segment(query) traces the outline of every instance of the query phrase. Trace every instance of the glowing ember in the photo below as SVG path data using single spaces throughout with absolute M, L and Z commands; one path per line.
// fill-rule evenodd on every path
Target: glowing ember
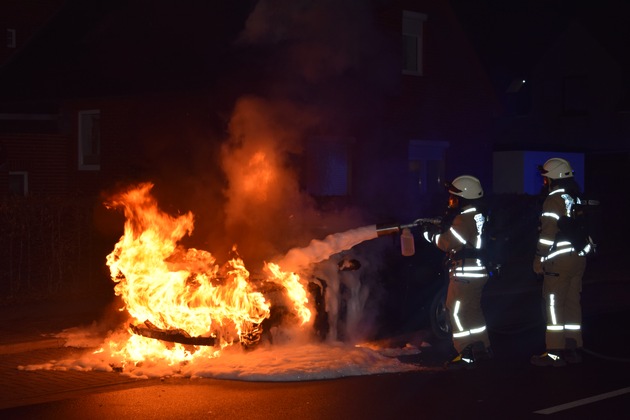
M 168 345 L 158 340 L 130 333 L 125 339 L 111 340 L 109 346 L 112 355 L 121 358 L 121 365 L 127 360 L 138 361 L 156 358 L 182 362 L 201 355 L 206 357 L 219 355 L 218 349 L 238 342 L 248 345 L 255 344 L 260 338 L 262 321 L 270 317 L 270 305 L 263 294 L 254 287 L 248 271 L 240 258 L 235 258 L 220 267 L 209 252 L 192 248 L 184 249 L 178 242 L 193 231 L 193 216 L 190 212 L 175 218 L 160 211 L 156 201 L 149 192 L 154 185 L 146 183 L 112 198 L 109 206 L 123 209 L 126 217 L 123 235 L 107 259 L 117 295 L 122 297 L 133 324 L 143 324 L 165 331 L 195 337 L 213 337 L 216 348 L 201 348 L 177 343 Z M 307 324 L 311 317 L 306 290 L 297 274 L 282 272 L 276 264 L 267 264 L 265 271 L 269 276 L 266 280 L 283 286 L 301 325 Z

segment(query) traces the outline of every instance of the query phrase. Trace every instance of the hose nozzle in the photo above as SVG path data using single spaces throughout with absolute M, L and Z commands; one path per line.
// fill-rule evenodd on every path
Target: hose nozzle
M 418 226 L 423 223 L 430 223 L 439 225 L 441 220 L 442 219 L 436 218 L 421 218 L 407 224 L 384 224 L 376 225 L 376 229 L 378 237 L 382 236 L 394 234 L 402 232 L 405 229 L 411 229 Z
M 383 224 L 379 225 L 376 225 L 376 228 L 377 236 L 382 236 L 394 234 L 399 233 L 401 230 L 401 226 L 397 224 Z

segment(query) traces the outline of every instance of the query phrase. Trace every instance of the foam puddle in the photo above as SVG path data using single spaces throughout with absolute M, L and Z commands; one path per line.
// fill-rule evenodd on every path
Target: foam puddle
M 66 346 L 87 349 L 80 357 L 66 360 L 54 360 L 44 364 L 20 366 L 17 368 L 24 371 L 43 370 L 59 370 L 120 372 L 121 375 L 142 379 L 172 377 L 228 379 L 250 381 L 304 381 L 379 374 L 416 371 L 429 369 L 418 365 L 402 362 L 396 357 L 419 354 L 426 343 L 413 344 L 407 343 L 402 346 L 388 346 L 383 343 L 367 343 L 360 345 L 351 345 L 343 343 L 291 343 L 276 345 L 264 343 L 252 350 L 246 350 L 239 346 L 228 347 L 222 351 L 220 357 L 195 359 L 194 363 L 184 363 L 170 364 L 164 359 L 147 360 L 132 366 L 128 365 L 121 371 L 116 364 L 115 360 L 103 352 L 95 352 L 94 348 L 102 343 L 102 337 L 93 336 L 88 329 L 75 328 L 62 331 L 57 337 L 66 339 Z

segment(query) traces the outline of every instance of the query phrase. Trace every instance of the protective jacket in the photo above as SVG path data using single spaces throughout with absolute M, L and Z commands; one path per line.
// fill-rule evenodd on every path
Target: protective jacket
M 447 253 L 450 265 L 455 268 L 454 273 L 455 277 L 468 278 L 479 278 L 487 276 L 482 254 L 483 250 L 482 237 L 483 226 L 485 222 L 485 216 L 474 207 L 468 205 L 454 218 L 452 224 L 443 232 L 435 236 L 434 240 L 437 247 Z
M 563 235 L 558 226 L 559 220 L 563 217 L 571 217 L 571 208 L 574 204 L 579 203 L 579 198 L 574 198 L 562 188 L 558 188 L 551 191 L 543 204 L 543 211 L 540 218 L 540 235 L 537 250 L 537 254 L 543 262 L 555 258 L 560 255 L 568 253 L 574 253 L 577 251 L 578 255 L 583 256 L 591 252 L 591 245 L 587 244 L 585 248 L 576 250 L 571 243 L 566 235 Z

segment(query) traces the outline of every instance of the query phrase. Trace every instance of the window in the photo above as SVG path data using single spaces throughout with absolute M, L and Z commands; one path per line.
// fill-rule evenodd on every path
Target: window
M 326 137 L 316 137 L 310 139 L 307 144 L 306 183 L 307 189 L 309 193 L 315 196 L 346 196 L 351 194 L 351 165 L 350 146 L 354 140 L 350 138 Z
M 445 180 L 445 170 L 444 155 L 449 143 L 441 141 L 429 141 L 411 140 L 409 143 L 408 155 L 409 153 L 409 168 L 412 175 L 419 188 L 420 193 L 425 194 L 444 191 L 443 184 Z
M 79 160 L 78 164 L 80 170 L 100 170 L 100 151 L 101 147 L 100 140 L 100 111 L 97 110 L 79 111 L 79 127 L 78 150 Z
M 424 14 L 407 11 L 403 11 L 402 22 L 402 60 L 403 58 L 402 68 L 403 74 L 422 76 L 423 72 L 423 26 L 428 17 Z
M 23 171 L 17 171 L 15 172 L 9 172 L 9 194 L 15 196 L 28 196 L 28 173 Z
M 9 48 L 16 48 L 16 30 L 14 29 L 7 29 L 6 32 L 6 46 Z

